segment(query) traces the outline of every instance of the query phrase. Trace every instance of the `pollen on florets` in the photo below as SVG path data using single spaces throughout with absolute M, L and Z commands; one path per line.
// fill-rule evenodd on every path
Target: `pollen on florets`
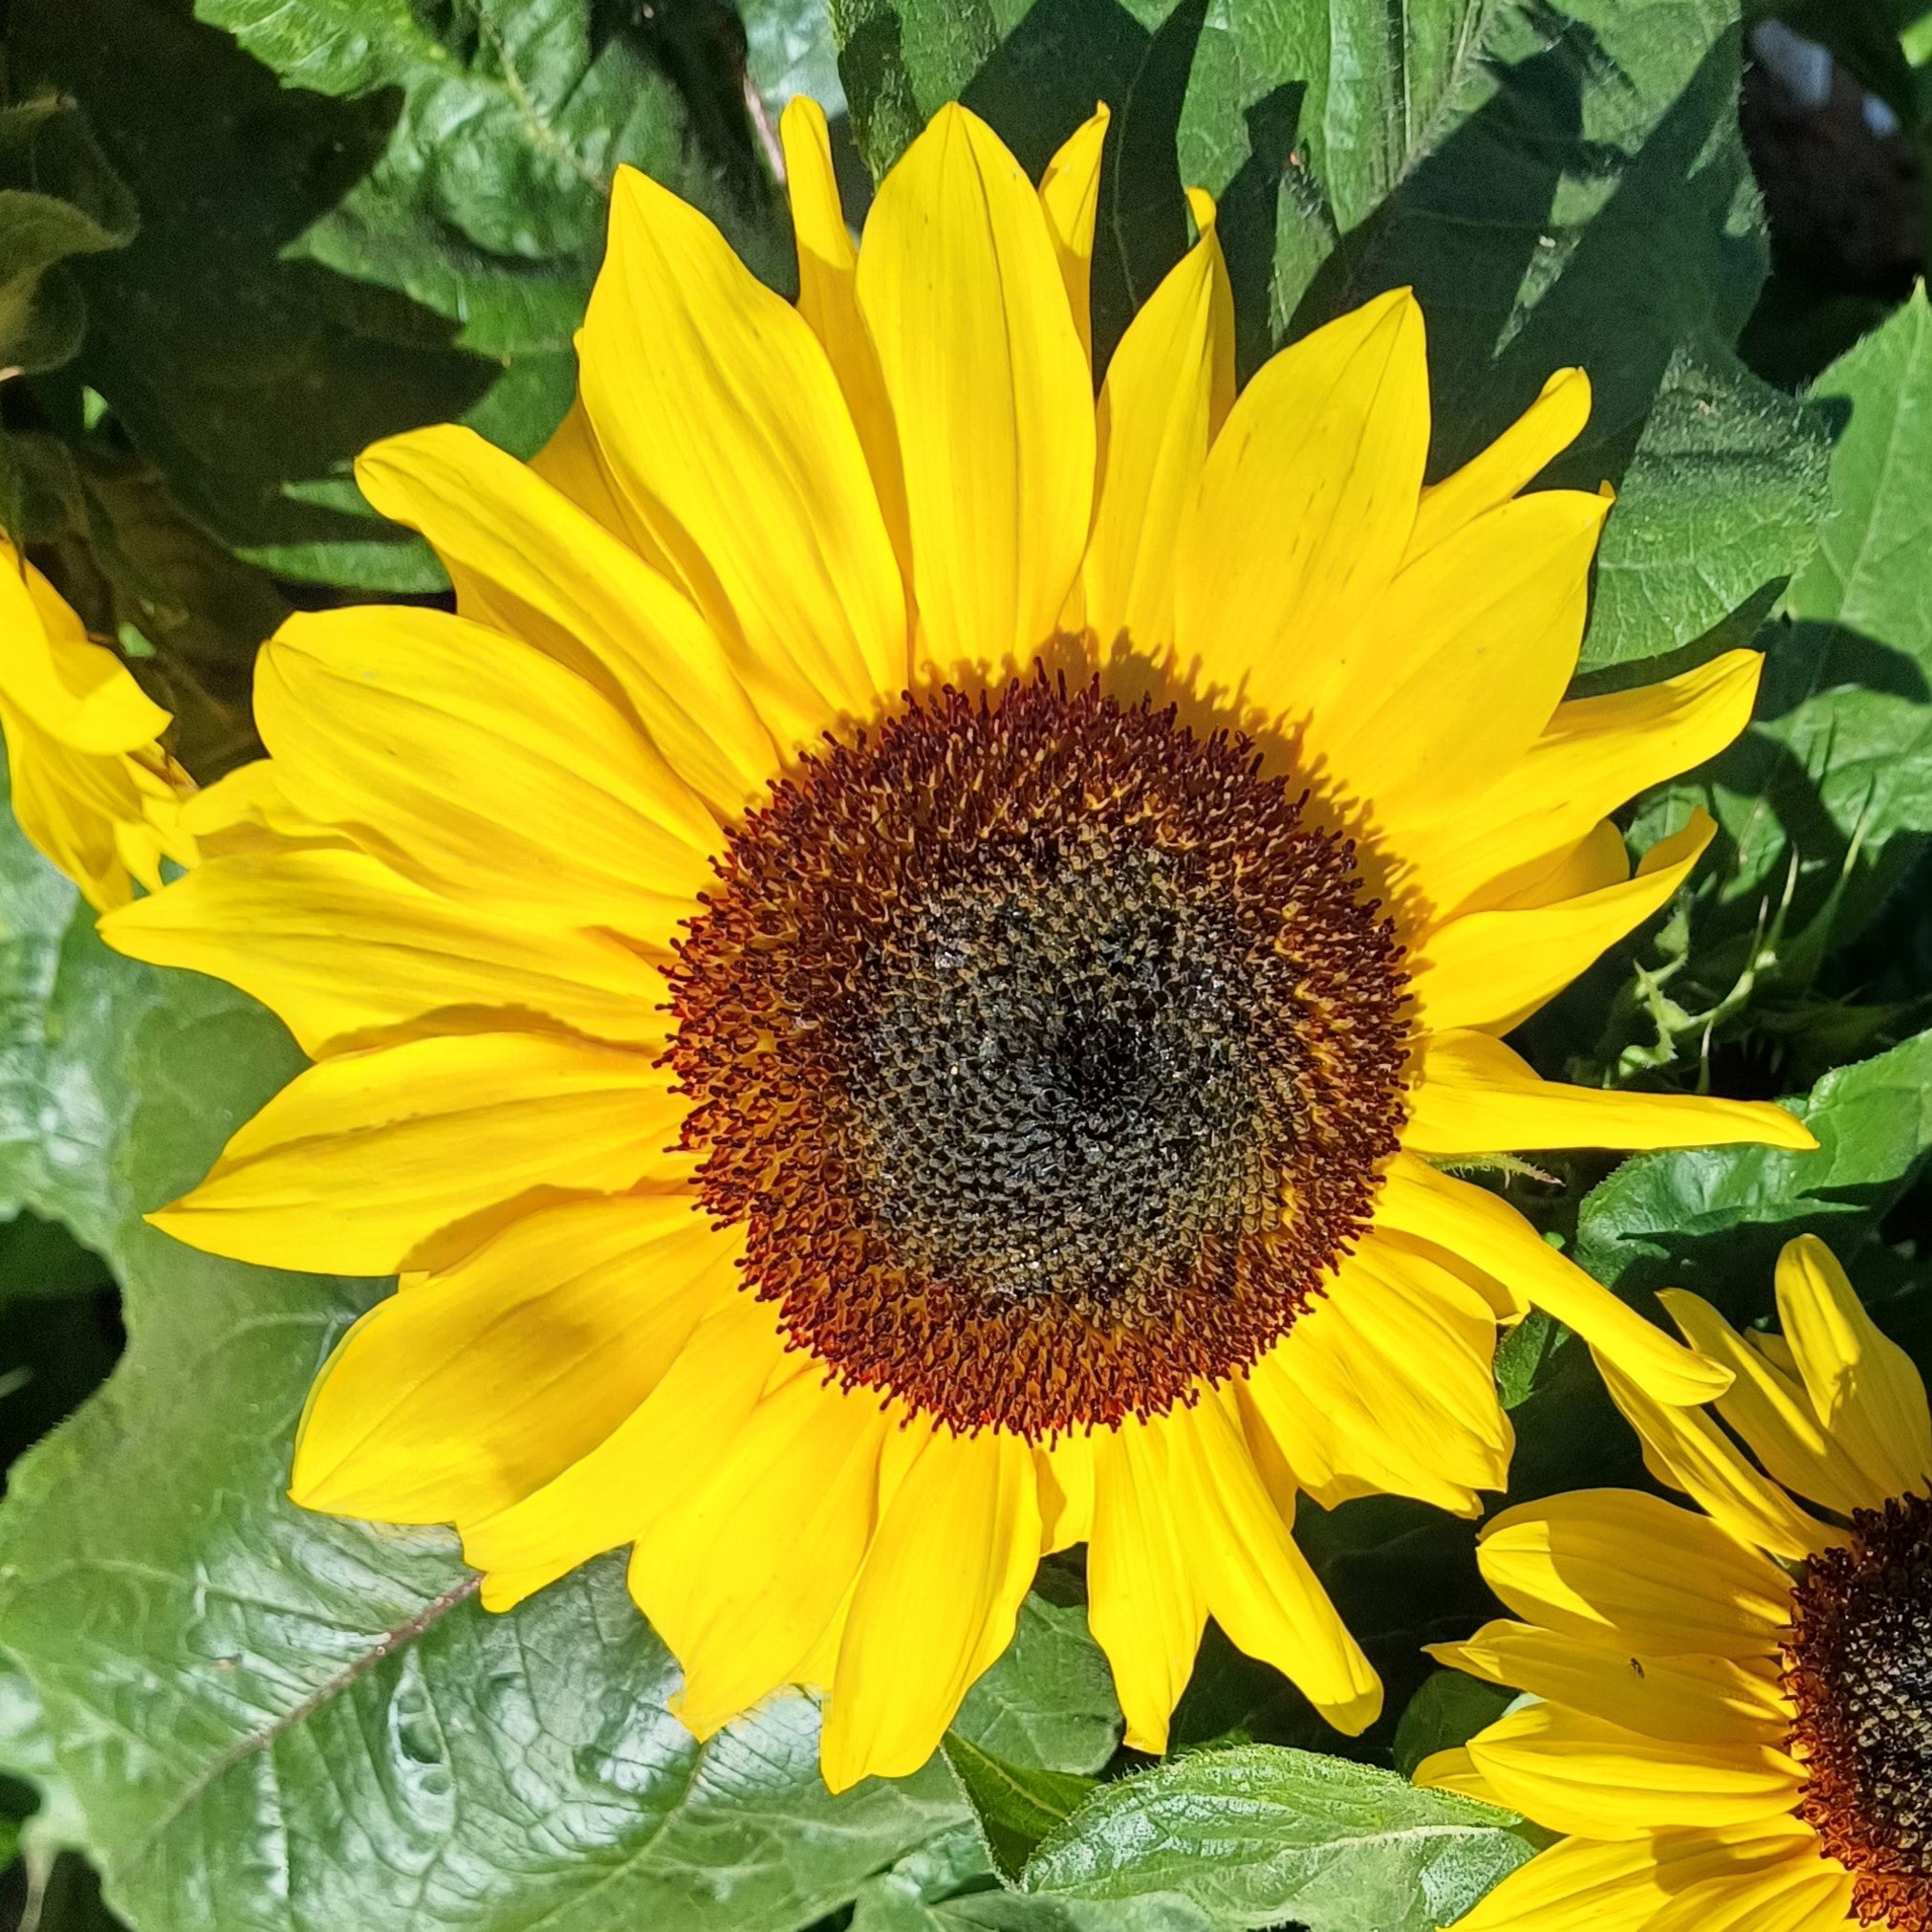
M 1889 1501 L 1882 1509 L 1854 1512 L 1852 1541 L 1811 1559 L 1795 1590 L 1785 1651 L 1785 1686 L 1797 1711 L 1791 1743 L 1807 1774 L 1799 1813 L 1818 1832 L 1824 1850 L 1855 1875 L 1854 1911 L 1861 1923 L 1883 1921 L 1895 1932 L 1932 1932 L 1932 1499 L 1908 1495 Z
M 976 700 L 949 690 L 907 706 L 874 733 L 808 758 L 737 831 L 674 971 L 672 1064 L 691 1103 L 685 1133 L 708 1211 L 745 1228 L 747 1285 L 779 1305 L 784 1328 L 847 1383 L 888 1393 L 963 1431 L 997 1425 L 1036 1439 L 1167 1409 L 1208 1379 L 1246 1368 L 1284 1335 L 1368 1220 L 1379 1165 L 1396 1148 L 1406 1052 L 1402 959 L 1390 924 L 1361 892 L 1349 841 L 1309 823 L 1305 800 L 1233 736 L 1194 737 L 1168 714 L 1032 678 Z

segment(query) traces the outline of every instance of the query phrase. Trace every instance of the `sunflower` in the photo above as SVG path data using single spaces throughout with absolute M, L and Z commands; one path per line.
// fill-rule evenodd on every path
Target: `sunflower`
M 1607 810 L 1730 740 L 1749 714 L 1759 661 L 1734 652 L 1656 687 L 1566 705 L 1604 496 L 1517 492 L 1583 424 L 1588 384 L 1570 370 L 1468 467 L 1425 488 L 1429 413 L 1422 315 L 1406 291 L 1383 296 L 1281 353 L 1235 398 L 1228 284 L 1205 195 L 1197 241 L 1132 321 L 1095 398 L 1086 300 L 1104 114 L 1076 132 L 1036 188 L 982 121 L 947 107 L 882 183 L 857 250 L 839 212 L 822 116 L 799 101 L 782 125 L 799 252 L 795 308 L 754 281 L 706 219 L 638 172 L 619 173 L 573 415 L 532 467 L 450 426 L 378 445 L 358 470 L 370 500 L 432 541 L 455 583 L 457 613 L 376 607 L 294 617 L 261 654 L 255 714 L 271 757 L 213 788 L 206 863 L 104 926 L 124 951 L 224 976 L 272 1006 L 316 1062 L 238 1132 L 201 1186 L 154 1220 L 207 1251 L 293 1268 L 402 1276 L 324 1365 L 298 1434 L 292 1494 L 310 1508 L 394 1522 L 455 1522 L 488 1605 L 507 1608 L 599 1552 L 629 1545 L 631 1591 L 684 1667 L 679 1714 L 701 1736 L 786 1684 L 826 1693 L 821 1765 L 832 1786 L 917 1769 L 1009 1634 L 1041 1553 L 1086 1543 L 1093 1629 L 1111 1659 L 1133 1744 L 1159 1750 L 1208 1615 L 1351 1731 L 1374 1719 L 1381 1691 L 1290 1534 L 1295 1501 L 1395 1490 L 1473 1513 L 1511 1447 L 1489 1373 L 1497 1324 L 1538 1303 L 1671 1404 L 1710 1397 L 1727 1376 L 1597 1288 L 1500 1199 L 1437 1164 L 1509 1148 L 1811 1139 L 1774 1107 L 1547 1086 L 1497 1038 L 1677 891 L 1712 832 L 1699 817 L 1631 869 Z
M 1775 1278 L 1782 1335 L 1738 1334 L 1699 1296 L 1673 1291 L 1663 1298 L 1687 1340 L 1735 1373 L 1717 1415 L 1661 1405 L 1606 1362 L 1609 1390 L 1640 1435 L 1651 1473 L 1696 1502 L 1698 1512 L 1631 1490 L 1582 1491 L 1506 1511 L 1485 1530 L 1479 1559 L 1491 1589 L 1526 1621 L 1492 1621 L 1467 1642 L 1436 1647 L 1440 1660 L 1533 1696 L 1460 1748 L 1425 1760 L 1417 1778 L 1511 1807 L 1566 1836 L 1508 1878 L 1459 1923 L 1459 1932 L 1818 1932 L 1855 1921 L 1908 1932 L 1932 1929 L 1932 1428 L 1923 1383 L 1909 1358 L 1871 1322 L 1829 1248 L 1806 1235 L 1784 1248 Z
M 151 891 L 160 889 L 162 857 L 192 864 L 195 841 L 182 821 L 183 803 L 195 790 L 189 777 L 159 743 L 173 719 L 145 696 L 117 654 L 89 639 L 83 622 L 48 580 L 0 533 L 0 728 L 7 749 L 14 818 L 33 845 L 76 883 L 90 904 L 101 912 L 129 901 L 137 880 Z

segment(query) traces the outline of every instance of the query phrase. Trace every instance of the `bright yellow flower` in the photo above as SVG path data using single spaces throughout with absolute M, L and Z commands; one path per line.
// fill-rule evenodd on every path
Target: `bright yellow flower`
M 327 1364 L 301 1429 L 292 1493 L 317 1509 L 460 1528 L 490 1606 L 509 1606 L 599 1551 L 630 1545 L 632 1591 L 685 1668 L 681 1715 L 702 1735 L 783 1684 L 823 1687 L 828 1782 L 913 1770 L 1005 1643 L 1041 1552 L 1087 1543 L 1093 1628 L 1112 1660 L 1133 1743 L 1159 1749 L 1208 1615 L 1351 1730 L 1374 1718 L 1381 1690 L 1290 1535 L 1294 1500 L 1396 1490 L 1473 1513 L 1511 1446 L 1489 1373 L 1497 1322 L 1543 1305 L 1671 1403 L 1708 1398 L 1727 1378 L 1596 1286 L 1499 1199 L 1435 1162 L 1506 1148 L 1810 1139 L 1776 1108 L 1547 1086 L 1497 1038 L 1673 894 L 1711 834 L 1701 818 L 1630 870 L 1607 810 L 1730 740 L 1748 715 L 1759 661 L 1738 652 L 1656 688 L 1566 705 L 1603 498 L 1518 491 L 1582 425 L 1588 385 L 1566 371 L 1497 445 L 1431 488 L 1422 316 L 1406 292 L 1384 296 L 1280 355 L 1234 399 L 1228 286 L 1205 196 L 1199 241 L 1133 321 L 1094 401 L 1084 303 L 1102 119 L 1077 133 L 1038 189 L 971 114 L 945 109 L 882 184 L 857 252 L 840 217 L 821 116 L 798 102 L 784 122 L 801 271 L 796 308 L 756 284 L 707 220 L 636 172 L 616 183 L 609 254 L 582 331 L 580 404 L 533 468 L 452 427 L 381 444 L 358 471 L 370 499 L 435 543 L 462 614 L 373 608 L 294 618 L 262 654 L 255 708 L 271 759 L 217 787 L 210 861 L 107 928 L 126 951 L 227 976 L 272 1005 L 318 1062 L 248 1124 L 163 1227 L 210 1251 L 293 1268 L 405 1274 Z
M 1491 1799 L 1568 1836 L 1510 1876 L 1457 1925 L 1461 1932 L 1820 1932 L 1854 1921 L 1914 1932 L 1932 1927 L 1932 1435 L 1924 1385 L 1909 1358 L 1871 1322 L 1830 1249 L 1809 1235 L 1785 1248 L 1775 1280 L 1783 1335 L 1738 1334 L 1699 1296 L 1672 1291 L 1663 1298 L 1687 1340 L 1736 1376 L 1716 1413 L 1660 1405 L 1613 1365 L 1601 1361 L 1612 1395 L 1640 1434 L 1650 1472 L 1692 1498 L 1702 1514 L 1632 1490 L 1580 1491 L 1507 1511 L 1486 1529 L 1479 1555 L 1489 1587 L 1526 1621 L 1500 1620 L 1435 1655 L 1480 1677 L 1533 1694 L 1467 1745 L 1426 1760 L 1418 1780 Z
M 173 721 L 146 697 L 117 655 L 90 640 L 80 619 L 43 575 L 0 533 L 0 733 L 4 733 L 15 820 L 34 846 L 76 883 L 92 906 L 103 911 L 130 901 L 136 880 L 152 892 L 160 889 L 163 856 L 185 865 L 194 862 L 194 841 L 181 822 L 182 802 L 195 790 L 192 781 L 157 741 Z

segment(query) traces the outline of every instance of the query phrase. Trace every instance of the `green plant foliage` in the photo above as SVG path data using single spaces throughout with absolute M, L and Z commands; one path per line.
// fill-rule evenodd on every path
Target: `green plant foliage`
M 1920 1177 L 1932 1145 L 1932 1033 L 1927 1031 L 1880 1055 L 1824 1075 L 1808 1097 L 1790 1103 L 1820 1141 L 1813 1153 L 1748 1147 L 1693 1149 L 1639 1156 L 1626 1162 L 1584 1201 L 1578 1222 L 1577 1258 L 1589 1270 L 1628 1296 L 1667 1285 L 1694 1289 L 1737 1313 L 1767 1308 L 1772 1266 L 1783 1243 L 1802 1232 L 1817 1233 L 1852 1267 L 1886 1214 Z
M 762 169 L 737 92 L 744 31 L 721 0 L 633 11 L 623 28 L 594 33 L 590 0 L 491 0 L 445 10 L 363 6 L 352 0 L 195 0 L 196 17 L 225 30 L 288 85 L 355 99 L 394 89 L 401 101 L 386 147 L 370 170 L 293 241 L 293 251 L 361 281 L 395 288 L 456 324 L 455 343 L 491 356 L 567 352 L 603 249 L 609 182 L 620 163 L 643 168 L 716 218 L 743 255 L 773 280 L 786 273 L 770 178 Z
M 1514 1815 L 1449 1794 L 1419 1790 L 1390 1772 L 1304 1751 L 1251 1746 L 1185 1756 L 1104 1787 L 1039 1847 L 1023 1875 L 1026 1890 L 1104 1900 L 1167 1890 L 1192 1900 L 1219 1926 L 1259 1929 L 1292 1920 L 1313 1932 L 1428 1932 L 1454 1920 L 1533 1850 Z
M 1624 1078 L 1705 1053 L 1711 1042 L 1753 1031 L 1775 1055 L 1784 1080 L 1797 1085 L 1924 1022 L 1923 999 L 1850 1005 L 1871 965 L 1851 975 L 1827 966 L 1904 887 L 1932 833 L 1932 602 L 1922 560 L 1932 516 L 1920 480 L 1932 465 L 1932 315 L 1922 290 L 1827 372 L 1813 388 L 1807 408 L 1836 425 L 1817 551 L 1783 595 L 1778 619 L 1756 639 L 1769 655 L 1754 723 L 1747 734 L 1705 767 L 1652 792 L 1634 815 L 1633 839 L 1646 846 L 1701 804 L 1718 820 L 1721 837 L 1700 883 L 1649 944 L 1622 948 L 1615 995 L 1587 983 L 1561 1004 L 1562 1053 L 1579 1078 Z M 1710 648 L 1747 640 L 1722 625 Z
M 0 366 L 19 374 L 56 368 L 74 356 L 85 332 L 85 308 L 79 286 L 61 265 L 71 258 L 119 249 L 131 239 L 139 221 L 134 202 L 98 149 L 73 103 L 47 97 L 0 110 Z
M 755 267 L 782 283 L 790 272 L 783 217 L 742 96 L 742 30 L 718 0 L 598 21 L 587 0 L 518 0 L 428 11 L 368 0 L 19 0 L 7 30 L 14 81 L 75 98 L 143 214 L 138 239 L 81 276 L 92 319 L 76 364 L 190 516 L 238 552 L 290 577 L 388 591 L 437 591 L 445 579 L 423 545 L 370 515 L 348 472 L 355 454 L 383 434 L 459 417 L 520 454 L 538 447 L 568 405 L 575 375 L 570 342 L 601 251 L 609 179 L 621 162 L 641 164 L 717 215 Z
M 1432 1671 L 1407 1704 L 1396 1731 L 1393 1753 L 1397 1770 L 1411 1776 L 1423 1759 L 1438 1751 L 1460 1746 L 1500 1716 L 1514 1698 L 1512 1693 L 1455 1670 Z
M 1038 1844 L 1069 1817 L 1095 1787 L 1094 1779 L 1053 1770 L 1028 1769 L 1008 1764 L 962 1736 L 949 1734 L 943 1747 L 947 1762 L 981 1828 L 990 1863 L 1001 1878 L 1013 1883 Z

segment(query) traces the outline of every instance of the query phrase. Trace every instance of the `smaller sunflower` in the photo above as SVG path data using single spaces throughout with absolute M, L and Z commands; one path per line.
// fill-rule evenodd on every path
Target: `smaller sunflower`
M 1599 1357 L 1609 1391 L 1641 1436 L 1650 1472 L 1692 1497 L 1702 1514 L 1633 1490 L 1576 1491 L 1505 1512 L 1486 1529 L 1479 1558 L 1489 1587 L 1526 1621 L 1494 1620 L 1465 1643 L 1432 1647 L 1439 1660 L 1530 1696 L 1463 1747 L 1427 1759 L 1417 1780 L 1504 1805 L 1566 1836 L 1507 1878 L 1457 1925 L 1461 1932 L 1818 1932 L 1854 1922 L 1909 1932 L 1932 1929 L 1932 1422 L 1919 1371 L 1871 1321 L 1829 1248 L 1807 1235 L 1785 1248 L 1775 1276 L 1782 1335 L 1737 1333 L 1699 1296 L 1671 1291 L 1662 1297 L 1687 1340 L 1736 1377 L 1715 1412 L 1662 1407 Z
M 101 912 L 131 901 L 136 882 L 158 892 L 162 857 L 188 865 L 195 857 L 193 837 L 182 821 L 183 802 L 195 791 L 193 781 L 158 742 L 172 723 L 169 713 L 149 700 L 115 653 L 91 640 L 80 619 L 41 574 L 0 534 L 0 732 L 4 732 L 15 818 L 32 844 L 75 882 L 90 904 Z

